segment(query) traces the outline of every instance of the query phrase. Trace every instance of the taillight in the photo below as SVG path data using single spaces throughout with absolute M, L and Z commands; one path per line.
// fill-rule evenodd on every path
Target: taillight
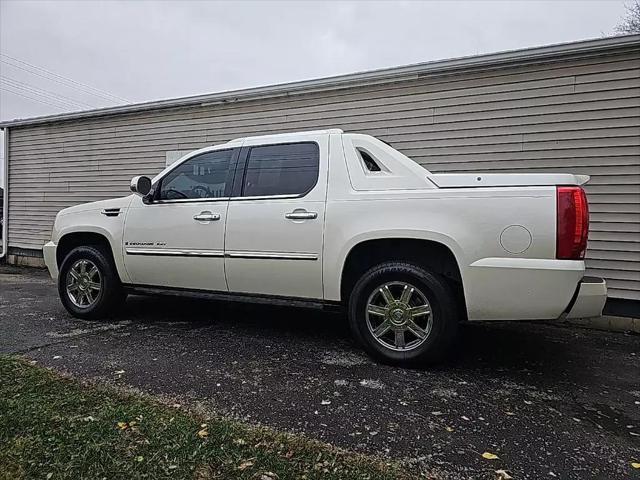
M 563 259 L 579 260 L 584 258 L 586 250 L 589 225 L 589 216 L 587 199 L 584 191 L 581 187 L 575 186 L 557 187 L 557 233 L 556 258 Z

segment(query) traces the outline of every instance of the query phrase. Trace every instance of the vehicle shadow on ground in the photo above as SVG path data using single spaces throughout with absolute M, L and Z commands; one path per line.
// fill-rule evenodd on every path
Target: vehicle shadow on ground
M 192 329 L 213 327 L 235 330 L 249 336 L 279 337 L 286 333 L 288 341 L 305 342 L 326 342 L 328 348 L 342 348 L 357 352 L 360 348 L 352 341 L 345 313 L 331 313 L 315 309 L 204 300 L 182 297 L 153 297 L 131 296 L 122 310 L 113 320 L 128 320 L 134 323 L 179 324 L 181 328 Z M 547 324 L 538 322 L 489 322 L 476 324 L 465 324 L 461 326 L 459 338 L 450 357 L 437 367 L 424 367 L 433 370 L 442 371 L 473 368 L 512 371 L 532 370 L 554 377 L 562 374 L 562 366 L 573 356 L 570 329 L 554 328 Z

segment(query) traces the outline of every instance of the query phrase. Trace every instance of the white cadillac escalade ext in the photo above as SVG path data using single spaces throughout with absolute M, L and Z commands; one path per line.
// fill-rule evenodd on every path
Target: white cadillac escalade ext
M 370 136 L 330 130 L 243 138 L 190 153 L 152 179 L 136 176 L 130 184 L 134 195 L 65 208 L 56 217 L 51 241 L 44 246 L 44 258 L 53 278 L 57 280 L 62 303 L 72 315 L 82 318 L 106 317 L 129 293 L 202 293 L 219 298 L 328 306 L 341 304 L 346 309 L 353 334 L 370 355 L 387 363 L 404 364 L 439 360 L 450 346 L 460 321 L 548 319 L 600 316 L 606 299 L 606 285 L 603 279 L 584 277 L 588 227 L 588 205 L 582 186 L 590 177 L 566 174 L 433 174 L 387 144 Z

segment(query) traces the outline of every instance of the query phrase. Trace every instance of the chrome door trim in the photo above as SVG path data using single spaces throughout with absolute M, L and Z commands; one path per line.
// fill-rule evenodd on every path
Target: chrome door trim
M 274 195 L 252 196 L 237 196 L 229 197 L 229 201 L 241 201 L 262 200 L 268 200 L 289 199 L 293 199 L 300 198 L 305 195 L 297 194 L 283 194 L 279 195 Z
M 125 251 L 127 255 L 152 256 L 163 256 L 186 257 L 224 257 L 224 252 L 220 250 L 187 250 L 183 249 L 145 248 L 126 248 Z
M 225 257 L 230 258 L 255 259 L 293 260 L 301 260 L 318 261 L 318 254 L 302 253 L 270 252 L 241 251 L 229 251 L 225 253 Z
M 184 199 L 162 200 L 154 200 L 152 204 L 165 204 L 188 203 L 204 203 L 215 202 L 228 201 L 230 197 L 218 197 L 214 198 L 204 198 Z

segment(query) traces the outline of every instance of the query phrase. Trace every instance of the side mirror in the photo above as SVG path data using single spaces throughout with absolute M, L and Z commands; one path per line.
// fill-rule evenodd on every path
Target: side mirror
M 151 179 L 145 176 L 135 176 L 131 181 L 130 186 L 130 190 L 134 193 L 144 198 L 151 190 L 152 184 Z

